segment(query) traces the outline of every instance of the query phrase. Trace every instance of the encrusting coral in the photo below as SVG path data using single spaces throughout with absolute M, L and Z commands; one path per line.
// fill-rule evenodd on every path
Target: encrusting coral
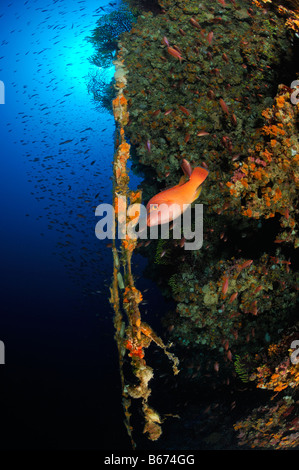
M 258 408 L 244 421 L 236 423 L 234 427 L 238 434 L 240 445 L 246 445 L 252 448 L 266 449 L 270 449 L 274 450 L 283 449 L 297 448 L 299 443 L 299 432 L 298 434 L 299 419 L 295 412 L 295 402 L 292 398 L 279 400 L 274 404 L 265 405 Z
M 298 338 L 299 327 L 297 323 L 283 337 L 278 343 L 270 344 L 266 352 L 258 355 L 252 360 L 256 368 L 255 372 L 251 375 L 250 380 L 256 382 L 258 388 L 266 389 L 276 392 L 272 399 L 272 403 L 258 407 L 246 418 L 237 422 L 234 427 L 238 434 L 240 445 L 246 445 L 252 448 L 281 449 L 297 448 L 299 444 L 299 419 L 296 408 L 298 401 L 299 372 L 298 347 L 299 343 Z
M 290 32 L 295 33 L 299 38 L 299 4 L 298 0 L 263 0 L 257 1 L 259 0 L 254 0 L 255 4 L 260 7 L 272 5 L 279 15 L 280 14 L 285 20 L 285 26 Z
M 142 14 L 129 33 L 122 34 L 122 43 L 130 51 L 125 62 L 129 72 L 127 94 L 131 119 L 127 129 L 131 142 L 138 147 L 138 156 L 141 163 L 155 167 L 157 179 L 172 184 L 176 182 L 181 157 L 187 158 L 193 166 L 204 163 L 210 168 L 209 184 L 219 186 L 219 181 L 226 180 L 227 169 L 233 166 L 234 158 L 241 157 L 246 151 L 251 139 L 251 132 L 259 123 L 261 114 L 273 91 L 273 80 L 277 75 L 277 68 L 282 54 L 288 56 L 288 43 L 283 26 L 283 22 L 253 6 L 247 12 L 248 2 L 229 3 L 224 6 L 219 2 L 202 2 L 200 9 L 196 1 L 178 1 L 174 6 L 172 2 L 159 2 L 166 11 L 155 17 L 150 13 Z M 221 207 L 221 202 L 226 194 L 220 186 L 218 199 L 214 193 L 211 203 L 216 210 Z M 146 144 L 149 139 L 151 144 L 150 151 Z M 209 191 L 204 194 L 207 201 Z M 172 54 L 179 54 L 181 60 Z M 251 119 L 245 119 L 250 112 Z
M 283 231 L 277 235 L 275 243 L 290 242 L 294 243 L 295 248 L 299 247 L 299 239 L 297 235 L 296 222 L 299 213 L 298 200 L 299 178 L 299 142 L 298 138 L 299 104 L 291 104 L 291 90 L 284 85 L 280 85 L 272 107 L 264 110 L 262 114 L 265 120 L 265 124 L 252 139 L 259 141 L 248 152 L 247 160 L 233 163 L 236 168 L 230 182 L 226 183 L 232 196 L 236 197 L 238 202 L 242 201 L 241 207 L 236 206 L 244 216 L 251 217 L 258 219 L 262 217 L 266 219 L 273 217 L 277 214 L 281 214 L 280 223 Z
M 175 274 L 171 282 L 174 298 L 177 302 L 177 325 L 171 333 L 176 342 L 189 346 L 201 345 L 208 348 L 216 350 L 223 355 L 223 360 L 232 359 L 232 353 L 246 353 L 249 341 L 252 348 L 257 348 L 265 342 L 264 337 L 266 332 L 273 338 L 277 337 L 277 324 L 271 320 L 279 315 L 279 321 L 283 324 L 288 322 L 292 311 L 296 303 L 296 294 L 294 288 L 296 277 L 289 268 L 289 261 L 281 257 L 269 256 L 265 254 L 257 261 L 240 259 L 222 260 L 215 264 L 205 268 L 206 274 L 201 274 L 201 281 L 198 280 L 203 268 L 203 263 L 194 264 L 192 272 L 188 270 L 188 265 L 182 266 L 179 273 Z
M 265 357 L 258 356 L 255 358 L 256 366 L 255 370 L 251 375 L 250 380 L 255 381 L 258 388 L 270 390 L 277 392 L 287 389 L 296 389 L 299 385 L 299 347 L 299 341 L 298 337 L 299 327 L 297 323 L 285 333 L 282 339 L 276 343 L 270 344 L 264 354 Z

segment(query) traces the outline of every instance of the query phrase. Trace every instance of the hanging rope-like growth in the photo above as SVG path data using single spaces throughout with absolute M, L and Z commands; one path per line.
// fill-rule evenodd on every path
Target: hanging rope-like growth
M 132 273 L 131 262 L 132 255 L 137 243 L 137 239 L 131 238 L 127 233 L 126 226 L 132 219 L 127 213 L 126 208 L 131 204 L 141 204 L 141 191 L 129 191 L 129 178 L 126 163 L 130 156 L 130 147 L 125 138 L 125 129 L 129 116 L 124 90 L 126 86 L 126 76 L 127 72 L 124 65 L 125 50 L 119 44 L 119 53 L 114 63 L 116 70 L 115 75 L 117 95 L 113 102 L 113 112 L 117 126 L 116 145 L 113 167 L 113 203 L 115 214 L 115 226 L 121 239 L 120 247 L 117 247 L 115 238 L 112 245 L 113 261 L 113 275 L 112 284 L 110 289 L 111 295 L 110 301 L 113 307 L 114 313 L 115 338 L 118 348 L 124 412 L 125 416 L 125 425 L 133 447 L 135 446 L 132 434 L 133 429 L 130 420 L 131 415 L 130 411 L 131 399 L 141 399 L 143 415 L 145 420 L 144 431 L 152 441 L 158 439 L 162 432 L 161 425 L 163 421 L 159 414 L 148 405 L 148 399 L 151 393 L 148 383 L 155 376 L 152 368 L 145 363 L 145 349 L 153 342 L 161 348 L 172 362 L 174 375 L 178 373 L 178 359 L 168 351 L 167 347 L 155 333 L 150 326 L 142 321 L 139 306 L 142 299 L 142 293 L 134 286 L 134 278 Z M 136 384 L 127 383 L 124 372 L 124 363 L 129 356 L 133 374 L 136 378 Z

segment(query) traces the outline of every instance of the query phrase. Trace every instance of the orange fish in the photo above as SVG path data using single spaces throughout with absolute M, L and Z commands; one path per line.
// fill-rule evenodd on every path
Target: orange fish
M 183 159 L 181 163 L 181 167 L 184 173 L 188 178 L 189 179 L 192 173 L 192 167 L 190 163 L 185 159 Z
M 191 18 L 190 21 L 191 25 L 199 29 L 200 27 L 199 23 L 193 18 Z
M 222 293 L 225 294 L 226 294 L 226 293 L 228 289 L 229 282 L 229 278 L 228 276 L 224 278 L 224 281 L 222 287 Z
M 253 262 L 253 260 L 246 260 L 244 263 L 238 266 L 238 270 L 240 271 L 245 268 L 250 266 Z
M 209 135 L 209 133 L 204 131 L 199 131 L 197 134 L 197 136 L 204 136 Z
M 180 63 L 183 59 L 183 58 L 179 52 L 175 49 L 171 47 L 168 47 L 167 50 L 168 53 L 174 57 L 178 58 L 180 61 Z
M 214 35 L 212 31 L 208 33 L 207 39 L 209 44 L 211 45 L 212 40 Z
M 232 294 L 230 298 L 229 303 L 231 303 L 237 298 L 238 294 L 238 292 L 236 292 Z
M 188 116 L 190 115 L 190 114 L 189 110 L 185 108 L 186 107 L 180 105 L 179 108 L 180 110 Z
M 221 97 L 219 101 L 219 102 L 222 109 L 225 114 L 229 114 L 229 110 L 225 102 Z
M 202 189 L 201 185 L 207 177 L 209 172 L 205 169 L 200 167 L 196 167 L 191 174 L 189 181 L 186 181 L 186 176 L 182 177 L 178 185 L 156 194 L 153 198 L 151 198 L 146 207 L 147 211 L 147 225 L 152 226 L 162 224 L 176 219 L 197 199 Z

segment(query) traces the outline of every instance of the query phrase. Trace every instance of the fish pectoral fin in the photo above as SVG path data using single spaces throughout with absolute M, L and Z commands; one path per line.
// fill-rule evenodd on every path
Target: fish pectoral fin
M 194 196 L 192 200 L 193 203 L 199 196 L 201 192 L 202 188 L 202 186 L 199 186 L 195 192 Z

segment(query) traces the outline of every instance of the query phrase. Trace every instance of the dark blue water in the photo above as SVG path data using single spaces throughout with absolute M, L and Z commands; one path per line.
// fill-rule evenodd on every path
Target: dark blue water
M 0 79 L 5 83 L 5 104 L 0 105 L 1 219 L 1 298 L 0 340 L 5 344 L 5 365 L 0 365 L 0 404 L 1 426 L 0 449 L 129 449 L 129 442 L 122 422 L 121 395 L 116 348 L 113 338 L 112 312 L 108 300 L 108 290 L 111 274 L 111 251 L 106 247 L 107 241 L 99 241 L 94 234 L 96 219 L 94 213 L 97 204 L 111 201 L 114 119 L 107 113 L 99 112 L 87 90 L 88 74 L 95 71 L 88 59 L 92 53 L 91 45 L 85 40 L 95 26 L 98 17 L 116 7 L 103 0 L 17 0 L 9 1 L 1 0 L 0 12 Z M 112 66 L 107 72 L 107 78 L 113 74 Z

